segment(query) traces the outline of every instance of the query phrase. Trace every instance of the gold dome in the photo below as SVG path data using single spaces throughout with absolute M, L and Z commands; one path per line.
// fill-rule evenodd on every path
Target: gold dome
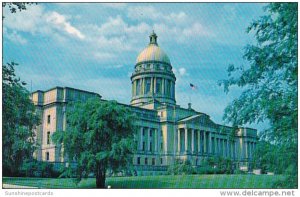
M 169 57 L 166 54 L 157 44 L 157 37 L 155 33 L 153 32 L 150 36 L 150 42 L 148 46 L 139 54 L 136 60 L 136 64 L 143 62 L 150 61 L 156 61 L 163 62 L 171 65 Z

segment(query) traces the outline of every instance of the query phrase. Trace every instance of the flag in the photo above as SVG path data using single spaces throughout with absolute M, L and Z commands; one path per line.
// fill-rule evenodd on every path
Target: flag
M 197 86 L 194 85 L 190 83 L 190 86 L 192 89 L 193 90 L 197 89 Z

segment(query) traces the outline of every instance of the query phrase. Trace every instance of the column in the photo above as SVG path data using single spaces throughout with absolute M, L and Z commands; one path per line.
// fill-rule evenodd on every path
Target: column
M 144 88 L 145 78 L 141 78 L 141 94 L 144 95 L 144 91 L 145 93 Z
M 143 127 L 141 127 L 140 130 L 140 150 L 144 149 L 143 148 Z
M 136 80 L 134 80 L 132 85 L 133 87 L 133 95 L 136 96 Z
M 158 150 L 158 132 L 156 128 L 154 131 L 154 143 L 155 144 L 154 147 L 155 145 L 154 150 L 156 153 Z
M 178 129 L 177 131 L 178 133 L 178 137 L 177 135 L 178 141 L 177 139 L 178 147 L 177 146 L 178 149 L 177 150 L 179 154 L 181 152 L 180 143 L 180 129 Z
M 201 141 L 200 142 L 200 137 L 201 133 L 200 130 L 196 130 L 198 134 L 197 137 L 198 144 L 196 145 L 198 145 L 197 150 L 197 154 L 199 154 L 201 145 L 200 143 Z
M 202 133 L 203 131 L 203 139 L 204 143 L 202 144 L 204 144 L 204 148 L 203 153 L 205 153 L 206 155 L 207 151 L 206 140 L 206 133 L 203 129 Z
M 165 95 L 165 80 L 166 79 L 162 78 L 162 94 Z
M 153 82 L 154 80 L 152 76 L 151 79 L 150 90 L 151 94 L 154 94 L 154 87 L 153 83 L 155 82 Z
M 194 129 L 191 129 L 192 134 L 192 138 L 191 141 L 192 139 L 191 146 L 191 152 L 193 155 L 194 151 L 194 146 L 195 148 L 194 139 Z
M 222 145 L 223 149 L 223 157 L 227 156 L 226 155 L 225 143 L 225 139 L 223 139 L 223 145 L 222 143 L 223 147 Z
M 147 128 L 148 132 L 147 139 L 147 151 L 150 151 L 150 128 Z
M 156 93 L 156 77 L 154 77 L 154 93 Z
M 215 148 L 214 146 L 215 150 L 215 155 L 219 154 L 218 153 L 218 147 L 217 140 L 217 136 L 216 134 L 214 139 L 215 143 Z
M 188 129 L 186 128 L 184 128 L 185 134 L 185 152 L 189 151 L 188 150 Z
M 211 136 L 211 134 L 212 136 L 211 131 L 209 131 L 209 152 L 211 155 L 212 151 L 212 141 Z

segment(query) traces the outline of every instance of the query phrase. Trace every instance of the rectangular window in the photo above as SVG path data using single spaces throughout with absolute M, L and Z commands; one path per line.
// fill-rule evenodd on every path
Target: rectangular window
M 146 81 L 145 86 L 145 94 L 146 94 L 150 93 L 151 83 L 151 78 L 146 78 L 146 79 L 145 83 Z
M 163 158 L 160 158 L 161 166 L 163 163 Z
M 145 136 L 145 127 L 142 131 L 142 136 Z
M 47 123 L 50 124 L 51 118 L 51 116 L 49 114 L 47 117 Z
M 157 78 L 156 81 L 156 93 L 160 94 L 162 91 L 162 79 L 161 78 Z
M 148 151 L 152 152 L 152 142 L 150 142 L 150 150 Z
M 145 151 L 145 142 L 143 142 L 142 152 L 143 151 Z
M 140 157 L 137 157 L 137 164 L 140 165 Z
M 136 95 L 140 95 L 140 94 L 141 90 L 140 92 L 141 88 L 141 80 L 139 79 L 137 79 L 136 84 L 137 82 L 136 89 Z
M 50 142 L 50 131 L 48 131 L 47 134 L 47 143 L 49 146 Z
M 167 92 L 167 95 L 170 96 L 171 96 L 171 84 L 170 80 L 167 80 L 166 88 Z
M 148 160 L 149 159 L 145 158 L 145 165 L 148 165 Z
M 46 161 L 49 161 L 49 152 L 46 152 Z
M 155 158 L 152 158 L 152 165 L 155 165 Z
M 149 134 L 151 138 L 152 136 L 152 130 L 148 131 L 151 132 Z
M 163 151 L 163 144 L 162 142 L 160 147 L 161 151 Z

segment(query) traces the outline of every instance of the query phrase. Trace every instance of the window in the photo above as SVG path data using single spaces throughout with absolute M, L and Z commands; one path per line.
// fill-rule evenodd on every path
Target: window
M 137 157 L 137 164 L 140 165 L 140 157 Z
M 47 117 L 47 123 L 50 124 L 51 116 L 49 114 Z
M 171 81 L 169 80 L 167 80 L 166 89 L 167 91 L 167 95 L 170 96 L 171 96 Z
M 142 136 L 145 136 L 145 129 L 143 129 L 142 132 Z
M 163 143 L 161 143 L 161 147 L 160 148 L 162 152 L 163 150 Z
M 145 165 L 148 165 L 148 158 L 145 158 Z
M 49 146 L 50 142 L 50 131 L 48 131 L 47 134 L 47 143 Z
M 152 158 L 152 165 L 155 165 L 155 158 Z
M 142 80 L 138 79 L 137 79 L 136 83 L 137 81 L 136 90 L 136 95 L 140 95 L 141 85 L 141 81 Z
M 151 93 L 150 92 L 151 84 L 151 78 L 146 78 L 146 79 L 145 83 L 146 81 L 145 88 L 145 94 Z
M 152 142 L 150 142 L 150 150 L 148 151 L 152 152 Z
M 49 161 L 49 152 L 46 152 L 46 161 Z
M 150 130 L 150 134 L 149 132 L 150 137 L 152 137 L 152 130 Z
M 161 166 L 163 163 L 163 158 L 160 158 Z
M 162 84 L 162 79 L 161 78 L 157 78 L 156 81 L 156 93 L 160 94 L 162 90 L 162 86 L 161 88 Z
M 145 151 L 145 142 L 143 142 L 142 152 L 143 151 Z

